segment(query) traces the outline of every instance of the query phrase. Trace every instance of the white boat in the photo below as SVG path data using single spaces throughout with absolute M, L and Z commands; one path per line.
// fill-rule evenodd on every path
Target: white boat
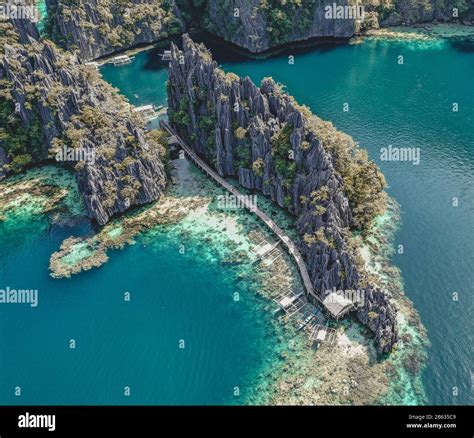
M 135 57 L 130 57 L 127 55 L 121 55 L 113 58 L 113 60 L 114 66 L 118 66 L 123 65 L 130 64 L 134 58 Z
M 134 108 L 133 111 L 139 114 L 143 117 L 144 120 L 149 121 L 156 119 L 158 116 L 156 112 L 156 110 L 154 106 L 150 104 L 151 105 L 146 105 Z
M 160 56 L 162 61 L 171 61 L 171 50 L 165 50 L 163 53 L 163 54 L 158 55 Z

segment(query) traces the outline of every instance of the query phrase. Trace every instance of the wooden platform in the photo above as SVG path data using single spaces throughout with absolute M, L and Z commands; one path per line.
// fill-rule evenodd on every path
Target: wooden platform
M 315 324 L 312 328 L 309 338 L 311 341 L 316 342 L 318 346 L 322 344 L 333 345 L 335 341 L 336 337 L 336 329 L 332 328 L 327 325 Z

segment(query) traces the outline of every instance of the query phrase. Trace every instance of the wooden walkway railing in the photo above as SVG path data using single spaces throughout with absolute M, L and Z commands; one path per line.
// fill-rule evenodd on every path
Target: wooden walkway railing
M 306 265 L 300 252 L 289 236 L 269 217 L 259 209 L 235 188 L 216 172 L 195 153 L 176 133 L 166 121 L 161 120 L 159 125 L 171 135 L 175 137 L 181 147 L 196 165 L 215 181 L 231 193 L 250 211 L 259 217 L 277 236 L 283 243 L 295 260 L 308 295 L 312 296 L 319 302 L 323 304 L 321 299 L 318 294 L 314 291 Z

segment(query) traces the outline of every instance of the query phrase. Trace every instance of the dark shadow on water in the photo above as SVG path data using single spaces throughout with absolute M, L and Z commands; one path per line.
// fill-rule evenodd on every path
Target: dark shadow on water
M 158 71 L 160 70 L 167 69 L 168 63 L 161 60 L 160 56 L 165 50 L 169 50 L 171 46 L 171 43 L 176 43 L 180 48 L 181 44 L 181 37 L 173 37 L 157 43 L 155 46 L 145 52 L 146 60 L 143 66 L 144 70 Z
M 219 64 L 228 63 L 237 63 L 254 60 L 271 58 L 292 55 L 297 55 L 315 51 L 324 52 L 328 52 L 349 44 L 347 39 L 334 39 L 313 38 L 306 41 L 290 43 L 278 47 L 258 54 L 254 54 L 242 48 L 213 35 L 202 31 L 196 31 L 191 33 L 191 37 L 195 42 L 204 44 L 211 52 L 213 57 Z M 164 50 L 168 50 L 172 42 L 176 44 L 179 48 L 182 48 L 182 41 L 181 37 L 175 37 L 159 43 L 154 47 L 146 52 L 146 59 L 143 69 L 157 71 L 167 68 L 167 64 L 161 60 L 160 55 Z
M 461 39 L 452 39 L 451 42 L 451 47 L 463 53 L 474 53 L 474 38 L 463 38 Z
M 191 35 L 194 41 L 204 43 L 206 47 L 210 49 L 214 59 L 219 63 L 237 63 L 247 61 L 272 58 L 290 55 L 296 55 L 314 51 L 327 52 L 348 44 L 348 39 L 332 39 L 314 38 L 304 41 L 288 43 L 255 55 L 247 50 L 226 41 L 220 38 L 205 32 L 200 32 L 195 34 Z

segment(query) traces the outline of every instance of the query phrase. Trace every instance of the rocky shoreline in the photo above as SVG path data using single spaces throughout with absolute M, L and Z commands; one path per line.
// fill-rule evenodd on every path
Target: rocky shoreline
M 314 289 L 323 299 L 333 290 L 362 290 L 365 297 L 364 307 L 357 310 L 358 319 L 375 333 L 379 352 L 389 352 L 397 340 L 395 311 L 381 289 L 373 288 L 353 254 L 348 239 L 351 229 L 367 230 L 373 218 L 384 211 L 385 197 L 383 176 L 362 150 L 358 149 L 350 137 L 335 130 L 332 125 L 317 118 L 307 108 L 300 106 L 273 81 L 269 78 L 263 80 L 260 88 L 255 86 L 248 77 L 243 78 L 221 71 L 204 46 L 196 44 L 185 34 L 182 53 L 173 44 L 168 85 L 169 118 L 172 125 L 197 154 L 217 170 L 220 175 L 237 178 L 241 186 L 261 193 L 292 214 L 300 237 L 299 247 L 306 261 Z
M 51 255 L 49 268 L 51 272 L 51 276 L 55 278 L 68 278 L 75 274 L 101 266 L 108 261 L 108 251 L 117 250 L 134 243 L 134 238 L 147 231 L 159 225 L 168 225 L 177 223 L 193 211 L 210 203 L 209 198 L 199 197 L 191 197 L 183 198 L 173 194 L 173 187 L 161 197 L 160 201 L 141 208 L 137 211 L 132 211 L 108 223 L 92 236 L 88 237 L 70 237 L 63 242 L 59 250 Z
M 355 324 L 351 319 L 338 323 L 335 345 L 323 345 L 317 349 L 304 332 L 297 332 L 294 326 L 281 320 L 274 321 L 281 345 L 280 361 L 270 367 L 265 374 L 261 375 L 254 393 L 249 397 L 248 404 L 297 405 L 402 405 L 424 404 L 426 399 L 421 382 L 421 373 L 425 364 L 428 343 L 425 330 L 411 302 L 404 294 L 399 270 L 392 265 L 390 259 L 393 248 L 393 236 L 399 222 L 395 201 L 390 200 L 388 212 L 378 220 L 367 240 L 371 243 L 363 248 L 364 258 L 375 282 L 390 287 L 391 298 L 398 309 L 397 315 L 401 339 L 391 354 L 382 358 L 377 353 L 376 346 L 367 329 Z M 259 291 L 265 299 L 270 300 L 291 288 L 302 287 L 289 259 L 281 258 L 273 265 L 259 269 L 256 275 L 262 285 Z M 259 233 L 248 236 L 257 242 L 263 236 Z
M 348 320 L 337 327 L 337 343 L 332 347 L 314 348 L 304 332 L 297 332 L 292 324 L 277 319 L 273 319 L 275 338 L 280 352 L 278 360 L 267 363 L 255 378 L 256 387 L 246 395 L 245 402 L 251 404 L 301 405 L 328 404 L 402 404 L 404 400 L 413 400 L 413 388 L 417 389 L 418 404 L 423 401 L 422 389 L 417 387 L 416 382 L 423 365 L 423 349 L 426 344 L 425 334 L 415 310 L 405 296 L 402 288 L 393 288 L 392 297 L 397 308 L 401 341 L 388 357 L 380 358 L 377 354 L 374 340 L 363 327 Z M 194 234 L 223 263 L 249 264 L 250 251 L 262 238 L 273 239 L 264 225 L 245 211 L 217 211 L 215 199 L 222 191 L 185 160 L 178 160 L 179 167 L 174 174 L 175 183 L 159 202 L 132 212 L 102 228 L 92 239 L 101 241 L 106 251 L 122 248 L 140 238 L 141 244 L 152 244 L 155 239 L 153 231 L 157 227 L 164 230 L 177 226 L 184 243 Z M 302 288 L 299 276 L 289 256 L 285 255 L 272 265 L 252 265 L 241 278 L 242 282 L 260 286 L 256 290 L 266 302 L 259 311 L 272 312 L 272 298 L 291 289 Z M 378 268 L 373 270 L 373 276 L 393 287 L 400 280 L 396 278 L 397 270 L 392 267 L 388 259 L 392 243 L 391 238 L 397 220 L 396 211 L 390 211 L 385 220 L 380 220 L 369 239 L 367 264 Z M 0 183 L 0 189 L 13 193 L 9 198 L 8 205 L 17 204 L 25 192 L 38 185 L 38 171 L 33 171 L 22 177 Z M 52 168 L 41 170 L 42 181 L 54 180 L 60 182 L 58 170 Z M 275 221 L 283 228 L 291 225 L 283 211 L 274 215 Z M 95 248 L 95 258 L 89 259 L 89 268 L 104 262 L 103 254 Z M 68 211 L 55 202 L 56 209 L 49 205 L 47 209 L 54 219 L 56 212 L 69 216 Z M 68 196 L 74 198 L 73 187 L 67 185 L 59 192 L 64 202 Z M 267 211 L 272 207 L 271 201 L 263 201 L 261 207 Z M 407 385 L 401 386 L 400 373 Z M 88 242 L 88 236 L 75 243 Z M 200 224 L 206 225 L 201 236 Z M 46 210 L 38 210 L 37 214 L 44 215 Z M 176 202 L 181 206 L 180 211 L 176 211 Z M 169 214 L 162 214 L 165 208 Z
M 420 25 L 414 26 L 395 26 L 387 28 L 372 29 L 365 32 L 363 36 L 359 37 L 355 37 L 352 41 L 355 41 L 373 38 L 395 40 L 404 40 L 427 41 L 435 39 L 464 38 L 474 37 L 474 27 L 456 24 L 444 24 L 440 23 L 435 25 L 425 26 Z

